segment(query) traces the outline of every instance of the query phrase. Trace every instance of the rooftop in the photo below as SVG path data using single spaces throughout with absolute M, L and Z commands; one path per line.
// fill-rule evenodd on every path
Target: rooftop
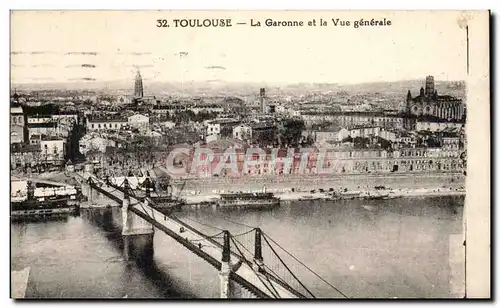
M 54 136 L 42 135 L 41 140 L 44 141 L 65 141 L 65 139 L 60 137 Z
M 56 128 L 57 126 L 57 122 L 45 122 L 41 123 L 28 123 L 27 125 L 28 129 L 31 128 Z
M 88 122 L 96 123 L 115 122 L 128 122 L 128 120 L 127 119 L 120 116 L 89 116 L 88 118 Z

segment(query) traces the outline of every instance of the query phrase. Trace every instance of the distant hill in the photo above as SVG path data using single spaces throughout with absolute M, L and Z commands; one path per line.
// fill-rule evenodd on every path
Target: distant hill
M 260 87 L 265 87 L 267 92 L 271 95 L 275 94 L 288 95 L 299 95 L 316 92 L 339 92 L 344 91 L 350 94 L 376 93 L 394 95 L 405 95 L 409 89 L 414 96 L 418 95 L 420 87 L 424 86 L 424 80 L 407 80 L 391 82 L 379 82 L 352 84 L 314 83 L 300 83 L 283 85 L 264 83 L 235 83 L 218 80 L 213 80 L 201 82 L 150 82 L 146 79 L 144 83 L 144 91 L 146 95 L 173 95 L 177 94 L 200 95 L 239 96 L 257 95 Z M 22 91 L 45 90 L 100 90 L 112 92 L 133 93 L 133 81 L 127 80 L 118 80 L 109 82 L 91 81 L 86 81 L 59 83 L 21 84 L 12 84 L 10 88 Z M 438 93 L 450 95 L 461 98 L 465 97 L 465 81 L 443 81 L 435 80 L 435 87 Z

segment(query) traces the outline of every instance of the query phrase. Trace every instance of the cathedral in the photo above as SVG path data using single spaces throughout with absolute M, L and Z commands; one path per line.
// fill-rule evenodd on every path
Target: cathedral
M 405 113 L 411 117 L 432 117 L 443 120 L 452 120 L 459 121 L 465 119 L 465 107 L 462 100 L 448 95 L 438 95 L 437 91 L 434 87 L 434 76 L 427 76 L 425 82 L 425 88 L 422 87 L 418 96 L 412 97 L 410 90 L 408 91 L 405 108 Z

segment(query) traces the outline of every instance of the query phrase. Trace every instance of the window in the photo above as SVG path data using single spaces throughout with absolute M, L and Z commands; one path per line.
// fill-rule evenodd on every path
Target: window
M 95 125 L 93 124 L 91 126 L 93 130 L 95 127 Z
M 13 123 L 17 123 L 17 117 L 13 117 L 13 119 L 12 117 Z
M 98 124 L 98 128 L 100 129 L 101 128 L 101 124 Z

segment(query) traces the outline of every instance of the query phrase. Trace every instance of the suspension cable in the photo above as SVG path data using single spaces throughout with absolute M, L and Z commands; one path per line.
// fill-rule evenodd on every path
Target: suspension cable
M 263 232 L 264 238 L 271 248 L 274 252 L 274 250 L 271 246 L 267 240 L 268 239 L 271 241 L 280 248 L 286 253 L 290 256 L 296 261 L 298 262 L 312 273 L 317 277 L 336 291 L 340 294 L 346 298 L 350 298 L 342 292 L 337 288 L 327 281 L 322 277 L 311 269 L 306 265 L 285 249 L 275 241 L 266 234 L 264 233 Z
M 233 243 L 235 241 L 241 245 L 245 250 L 249 252 L 252 257 L 254 257 L 254 254 L 247 249 L 244 245 L 235 238 L 232 236 Z M 264 275 L 264 276 L 271 286 L 276 293 L 278 294 L 278 291 L 277 291 L 267 275 Z M 242 257 L 246 259 L 243 254 Z M 242 253 L 240 249 L 240 255 Z M 256 275 L 258 275 L 257 272 Z M 252 268 L 253 270 L 253 267 Z
M 289 268 L 281 258 L 270 244 L 267 239 L 265 235 L 264 238 L 264 239 L 269 246 L 272 251 L 280 261 L 283 265 L 297 281 L 313 298 L 315 298 L 314 294 L 303 284 Z
M 256 227 L 252 226 L 242 223 L 237 222 L 230 219 L 226 217 L 222 216 L 214 216 L 214 217 L 222 219 L 234 224 L 246 227 L 252 229 L 256 229 Z
M 224 229 L 217 227 L 206 224 L 199 221 L 195 219 L 188 217 L 183 217 L 186 219 L 197 223 L 201 225 L 215 229 L 220 231 L 224 231 Z M 175 217 L 179 219 L 177 216 L 173 216 Z
M 220 236 L 225 232 L 220 232 L 214 235 L 209 236 L 207 235 L 202 235 L 204 236 L 200 239 L 196 239 L 192 240 L 189 240 L 193 242 L 196 241 L 201 241 L 209 239 L 222 238 L 224 238 Z
M 245 262 L 250 268 L 254 273 L 259 280 L 268 290 L 275 298 L 280 298 L 279 293 L 273 288 L 275 293 L 264 283 L 260 277 L 260 276 L 253 268 L 252 264 L 246 259 L 236 243 L 234 238 L 231 235 L 230 238 L 232 240 L 234 245 L 239 252 Z
M 233 237 L 242 236 L 243 236 L 250 233 L 255 231 L 257 229 L 255 228 L 253 229 L 239 234 L 233 235 L 232 235 Z

